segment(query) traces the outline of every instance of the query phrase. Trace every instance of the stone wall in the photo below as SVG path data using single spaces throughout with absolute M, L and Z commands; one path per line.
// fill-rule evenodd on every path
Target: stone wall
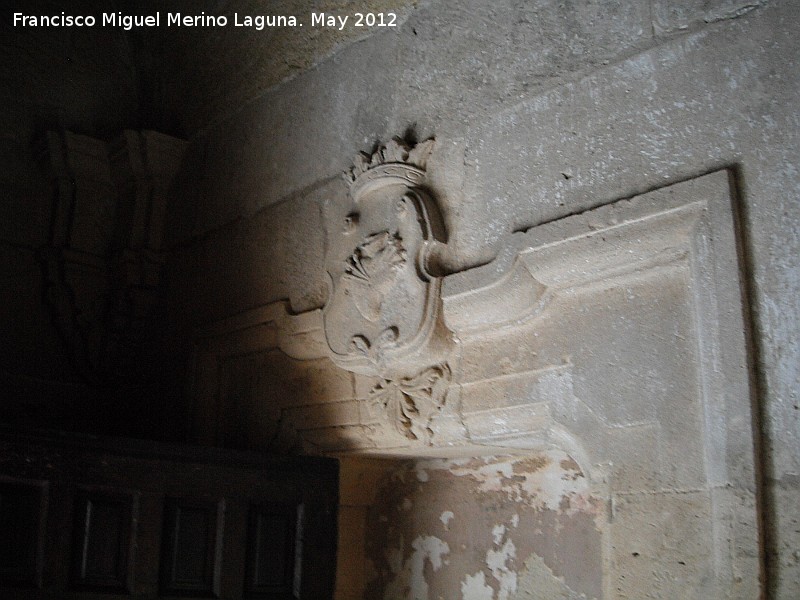
M 761 585 L 772 598 L 791 598 L 800 584 L 796 503 L 798 470 L 797 269 L 798 42 L 794 33 L 800 14 L 789 2 L 740 3 L 722 0 L 697 7 L 673 2 L 629 3 L 419 3 L 400 27 L 339 48 L 332 57 L 264 92 L 194 137 L 179 202 L 170 215 L 169 312 L 180 338 L 197 340 L 183 350 L 191 363 L 189 398 L 195 402 L 193 429 L 196 440 L 286 451 L 431 457 L 521 451 L 566 453 L 591 474 L 604 504 L 602 597 L 661 592 L 675 597 L 756 597 Z M 395 135 L 412 142 L 435 138 L 423 188 L 437 203 L 448 236 L 430 251 L 440 279 L 443 321 L 456 343 L 444 413 L 423 424 L 435 437 L 420 444 L 368 409 L 379 379 L 335 368 L 325 347 L 323 306 L 330 300 L 326 234 L 331 208 L 348 206 L 348 189 L 340 179 L 356 151 L 370 152 Z M 419 568 L 430 590 L 449 579 L 474 588 L 474 598 L 531 597 L 480 576 L 474 564 L 439 579 L 444 553 L 416 550 L 407 538 L 397 564 Z M 345 498 L 348 528 L 372 528 L 367 503 Z M 557 572 L 552 559 L 535 550 L 514 573 Z M 597 592 L 562 579 L 564 597 Z M 408 535 L 433 536 L 434 519 Z M 487 537 L 479 556 L 504 546 Z M 359 597 L 360 589 L 340 587 L 340 598 Z M 511 427 L 490 426 L 504 415 Z
M 524 457 L 485 458 L 466 460 L 432 460 L 401 464 L 378 484 L 378 496 L 368 515 L 366 529 L 366 598 L 456 597 L 468 600 L 486 598 L 536 598 L 544 600 L 603 597 L 604 550 L 602 533 L 606 525 L 606 505 L 593 490 L 577 463 L 564 452 L 550 452 Z M 636 582 L 622 582 L 615 594 L 636 593 Z
M 397 10 L 397 29 L 212 30 L 12 29 L 3 14 L 0 164 L 5 195 L 0 214 L 0 376 L 5 392 L 0 420 L 14 425 L 74 429 L 274 451 L 330 454 L 343 458 L 338 599 L 384 597 L 538 598 L 615 597 L 794 598 L 800 585 L 798 375 L 798 239 L 799 8 L 787 0 L 531 2 L 340 0 L 318 7 L 332 13 Z M 373 153 L 396 136 L 410 149 L 435 140 L 400 213 L 390 211 L 396 186 L 375 200 L 360 199 L 342 178 L 357 152 Z M 366 306 L 339 313 L 331 307 L 350 262 L 388 249 L 392 272 L 406 277 L 395 303 L 375 283 Z M 254 12 L 255 2 L 236 0 L 214 10 Z M 285 0 L 270 11 L 305 13 L 306 3 Z M 421 322 L 428 336 L 420 343 L 402 336 Z M 356 360 L 333 334 L 358 339 Z M 60 3 L 42 0 L 35 10 L 60 12 Z M 84 12 L 111 10 L 106 3 L 86 2 Z M 175 2 L 172 10 L 196 10 L 196 3 Z
M 139 375 L 152 367 L 141 354 L 127 356 L 127 367 L 115 363 L 110 320 L 117 318 L 133 337 L 142 336 L 143 314 L 155 305 L 157 286 L 152 278 L 155 256 L 141 256 L 143 248 L 159 249 L 162 232 L 156 227 L 153 240 L 144 239 L 150 214 L 140 214 L 138 226 L 133 224 L 133 206 L 149 203 L 151 190 L 164 205 L 167 186 L 180 161 L 171 150 L 181 149 L 183 142 L 151 132 L 141 133 L 139 78 L 134 44 L 124 30 L 108 28 L 24 28 L 12 26 L 12 10 L 51 14 L 65 9 L 59 3 L 45 1 L 3 6 L 1 21 L 0 75 L 3 110 L 0 116 L 0 179 L 4 193 L 0 206 L 0 373 L 3 395 L 0 421 L 14 425 L 162 436 L 139 402 L 154 391 Z M 130 372 L 132 359 L 140 372 L 122 387 L 107 376 L 119 366 Z M 110 9 L 107 2 L 82 2 L 81 7 L 88 12 Z M 145 164 L 150 161 L 162 163 L 153 170 Z M 134 304 L 141 310 L 137 316 L 128 310 Z M 130 292 L 140 295 L 136 300 L 125 296 Z M 123 257 L 123 249 L 136 250 Z

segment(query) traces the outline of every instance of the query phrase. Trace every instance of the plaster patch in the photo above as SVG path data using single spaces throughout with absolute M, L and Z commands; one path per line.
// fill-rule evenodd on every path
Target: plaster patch
M 516 592 L 517 588 L 517 574 L 511 567 L 516 556 L 516 547 L 511 539 L 507 539 L 503 545 L 499 550 L 491 550 L 487 551 L 486 560 L 487 565 L 491 571 L 494 578 L 498 581 L 500 588 L 498 592 L 497 600 L 508 600 L 510 594 Z M 496 540 L 495 544 L 499 544 Z
M 480 571 L 473 575 L 467 575 L 461 585 L 462 600 L 493 600 L 493 589 L 485 584 L 485 576 L 484 572 Z
M 472 476 L 480 482 L 478 490 L 482 492 L 498 492 L 503 490 L 503 480 L 513 477 L 513 465 L 509 462 L 503 463 L 490 463 L 476 469 L 470 466 L 451 469 L 451 473 L 457 476 Z
M 440 517 L 441 522 L 442 522 L 445 527 L 445 528 L 449 529 L 449 523 L 454 517 L 455 516 L 453 512 L 448 510 L 443 512 Z
M 420 536 L 412 542 L 413 553 L 410 559 L 411 565 L 411 589 L 412 595 L 409 596 L 409 600 L 423 600 L 427 598 L 428 586 L 424 576 L 424 564 L 426 559 L 430 560 L 434 571 L 440 570 L 442 563 L 442 556 L 449 553 L 450 549 L 447 543 L 433 536 Z
M 493 540 L 495 545 L 499 545 L 504 537 L 507 528 L 503 525 L 495 525 L 492 531 Z
M 518 591 L 515 596 L 515 600 L 578 600 L 578 598 L 586 598 L 584 594 L 579 595 L 568 587 L 561 578 L 557 577 L 548 567 L 542 558 L 534 553 L 524 564 L 518 575 Z
M 471 477 L 479 482 L 478 491 L 485 493 L 503 492 L 511 501 L 528 503 L 539 508 L 565 512 L 570 515 L 579 510 L 591 512 L 597 510 L 587 500 L 591 492 L 589 482 L 579 466 L 573 460 L 558 452 L 550 452 L 523 460 L 516 460 L 510 456 L 501 462 L 494 462 L 480 466 L 462 465 L 449 468 L 452 474 L 461 477 Z M 564 502 L 564 497 L 570 501 Z
M 426 559 L 430 562 L 434 571 L 441 569 L 443 564 L 442 557 L 450 552 L 449 544 L 434 536 L 419 536 L 412 543 L 412 555 L 402 564 L 402 570 L 394 571 L 396 564 L 391 568 L 396 576 L 385 589 L 384 598 L 395 600 L 428 600 L 428 584 L 425 578 L 424 569 Z M 392 557 L 396 562 L 398 558 L 395 552 Z
M 412 546 L 416 552 L 421 553 L 423 559 L 427 557 L 431 561 L 434 571 L 439 570 L 442 566 L 442 556 L 449 553 L 450 549 L 448 544 L 435 536 L 421 536 L 413 542 Z
M 367 555 L 379 557 L 376 567 L 377 576 L 368 581 L 365 597 L 392 600 L 422 599 L 461 598 L 457 591 L 463 588 L 473 597 L 506 600 L 521 597 L 519 583 L 522 566 L 532 554 L 539 555 L 551 571 L 573 590 L 590 598 L 602 589 L 601 532 L 596 525 L 596 506 L 603 505 L 590 491 L 581 465 L 564 451 L 554 450 L 529 456 L 480 457 L 464 461 L 410 461 L 397 467 L 405 476 L 388 473 L 376 496 L 376 507 L 368 517 L 365 551 Z M 561 496 L 558 510 L 547 510 L 537 497 L 528 495 L 523 486 L 532 480 L 556 488 L 552 495 L 586 486 L 586 493 Z M 394 555 L 395 566 L 390 566 L 385 548 L 399 548 L 403 561 Z M 498 491 L 477 491 L 488 478 Z M 428 482 L 419 482 L 415 474 L 420 468 L 428 474 Z M 403 507 L 410 500 L 414 509 L 410 512 Z M 391 516 L 388 521 L 381 520 L 388 512 Z M 454 476 L 453 470 L 464 472 Z

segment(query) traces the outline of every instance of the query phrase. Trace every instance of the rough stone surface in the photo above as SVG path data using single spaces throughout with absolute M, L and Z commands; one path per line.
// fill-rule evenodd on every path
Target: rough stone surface
M 194 228 L 195 235 L 284 199 L 302 198 L 346 168 L 353 150 L 372 151 L 375 143 L 406 132 L 420 140 L 435 135 L 438 144 L 429 162 L 428 188 L 438 200 L 447 230 L 447 244 L 437 250 L 439 263 L 452 273 L 485 262 L 498 275 L 508 271 L 503 252 L 511 234 L 726 167 L 735 183 L 733 220 L 741 254 L 732 272 L 743 274 L 745 322 L 751 320 L 749 355 L 754 359 L 754 413 L 744 412 L 722 444 L 715 405 L 696 404 L 698 389 L 686 383 L 703 372 L 714 373 L 713 356 L 698 341 L 693 305 L 709 298 L 685 293 L 695 278 L 690 268 L 669 266 L 669 242 L 641 278 L 609 278 L 561 299 L 562 320 L 546 312 L 526 330 L 509 319 L 497 333 L 476 335 L 454 358 L 459 383 L 448 392 L 447 403 L 460 415 L 475 411 L 470 419 L 441 416 L 432 427 L 446 449 L 469 435 L 496 439 L 503 427 L 488 426 L 491 416 L 525 424 L 512 433 L 530 447 L 553 442 L 552 415 L 559 413 L 583 445 L 604 448 L 620 493 L 622 531 L 648 511 L 671 511 L 675 502 L 699 503 L 704 523 L 716 523 L 712 550 L 700 539 L 692 557 L 721 552 L 729 520 L 750 514 L 730 535 L 749 542 L 726 555 L 732 587 L 705 589 L 713 597 L 754 597 L 759 562 L 751 554 L 758 519 L 752 506 L 757 471 L 763 512 L 767 593 L 789 599 L 798 583 L 796 507 L 791 499 L 800 462 L 797 450 L 797 354 L 790 340 L 797 336 L 797 170 L 797 42 L 790 25 L 800 18 L 792 4 L 713 2 L 700 7 L 673 3 L 585 5 L 581 10 L 542 3 L 523 6 L 454 5 L 434 2 L 420 6 L 399 31 L 379 34 L 337 52 L 333 59 L 277 88 L 195 142 L 198 146 L 227 144 L 234 156 L 259 156 L 265 167 L 237 197 L 204 190 L 203 211 L 217 204 Z M 357 423 L 344 420 L 316 432 L 313 447 L 360 452 L 405 444 L 366 404 Z M 657 567 L 620 550 L 606 574 L 604 594 L 633 593 L 613 576 L 629 568 L 648 580 L 653 594 L 677 593 L 709 581 L 700 565 L 686 578 L 664 563 Z M 492 316 L 492 302 L 502 302 L 502 311 L 541 310 L 538 287 L 527 287 L 525 271 L 515 270 L 514 286 L 486 296 L 486 314 Z M 477 304 L 445 311 L 456 329 L 475 323 Z M 628 247 L 618 239 L 606 247 L 652 256 L 636 239 L 652 242 L 654 231 L 644 228 Z M 547 256 L 552 282 L 571 269 L 553 252 L 529 259 L 534 279 L 538 257 Z M 492 589 L 487 577 L 471 572 L 463 585 L 478 597 Z M 281 144 L 271 147 L 248 133 L 271 121 Z M 761 450 L 756 470 L 739 465 L 742 443 Z M 356 398 L 365 403 L 377 382 L 356 377 Z M 729 497 L 716 485 L 742 475 L 740 491 Z M 586 249 L 587 265 L 607 254 L 600 244 Z M 509 398 L 526 395 L 547 400 L 522 407 Z M 437 557 L 433 542 L 422 537 L 420 553 Z M 304 246 L 319 247 L 322 238 L 304 231 Z M 278 285 L 264 302 L 291 296 Z M 449 296 L 445 281 L 445 304 L 457 305 L 460 295 Z M 224 184 L 243 171 L 237 167 L 218 181 Z M 579 408 L 601 420 L 582 423 Z M 530 290 L 529 296 L 509 295 L 509 289 Z M 657 529 L 681 531 L 663 520 Z M 417 456 L 442 450 L 416 448 Z M 467 288 L 454 277 L 451 290 Z M 344 202 L 332 191 L 327 201 Z
M 192 30 L 125 33 L 120 29 L 20 31 L 3 26 L 1 96 L 7 99 L 0 150 L 5 199 L 0 208 L 0 380 L 20 401 L 3 404 L 3 421 L 156 437 L 164 434 L 206 444 L 347 456 L 342 478 L 363 482 L 363 497 L 351 486 L 344 510 L 338 598 L 576 598 L 580 597 L 795 598 L 800 585 L 798 506 L 800 462 L 800 320 L 799 37 L 800 9 L 794 2 L 755 0 L 550 2 L 428 0 L 423 2 L 323 2 L 318 9 L 333 12 L 393 8 L 401 27 L 385 31 Z M 353 203 L 340 176 L 358 150 L 369 154 L 397 135 L 409 144 L 436 139 L 420 189 L 436 201 L 446 234 L 428 255 L 441 281 L 439 334 L 455 343 L 435 365 L 422 360 L 398 373 L 346 371 L 332 362 L 322 313 L 332 300 L 327 220 Z M 191 138 L 177 175 L 160 180 L 168 214 L 152 234 L 166 263 L 157 273 L 108 258 L 136 238 L 123 209 L 126 197 L 149 198 L 144 185 L 157 168 L 132 183 L 113 166 L 119 133 L 149 130 Z M 159 289 L 161 303 L 144 318 L 149 346 L 138 366 L 152 376 L 130 388 L 87 382 L 87 365 L 97 364 L 111 297 L 146 306 L 138 288 Z M 482 465 L 523 465 L 525 482 L 546 477 L 542 488 L 511 497 L 502 489 L 523 485 L 513 475 L 496 490 L 483 490 Z M 550 491 L 563 498 L 564 464 L 579 464 L 585 507 L 540 505 Z M 377 475 L 359 479 L 365 455 L 403 457 L 374 499 Z M 58 207 L 73 201 L 77 207 L 71 240 Z M 562 558 L 586 548 L 593 550 L 581 572 Z M 236 0 L 213 10 L 254 11 L 254 3 Z M 372 222 L 354 249 L 386 228 Z M 274 12 L 307 10 L 289 0 L 275 5 Z M 545 470 L 531 468 L 538 456 L 554 460 Z M 532 528 L 524 542 L 513 535 L 516 527 Z M 57 167 L 61 155 L 70 157 L 68 171 Z
M 403 24 L 418 6 L 418 0 L 371 0 L 362 3 L 351 0 L 337 0 L 313 3 L 302 0 L 274 0 L 267 6 L 254 0 L 235 0 L 219 5 L 199 5 L 205 14 L 228 17 L 228 26 L 215 28 L 187 27 L 170 30 L 146 30 L 142 36 L 140 53 L 152 79 L 154 102 L 165 124 L 188 136 L 225 120 L 250 101 L 262 96 L 276 86 L 314 67 L 340 49 L 369 36 L 372 28 L 352 26 L 355 12 L 394 12 L 397 18 L 392 22 Z M 197 3 L 190 0 L 173 0 L 167 5 L 157 1 L 146 0 L 143 5 L 150 13 L 166 9 L 186 15 L 199 15 Z M 311 11 L 337 18 L 349 16 L 350 27 L 311 27 Z M 294 16 L 303 27 L 270 27 L 267 18 L 275 15 Z M 262 29 L 256 21 L 250 27 L 234 26 L 236 14 L 241 25 L 247 17 L 265 17 Z M 158 62 L 161 56 L 171 56 L 164 65 Z
M 367 519 L 366 536 L 367 585 L 365 597 L 406 599 L 451 597 L 455 593 L 465 600 L 525 598 L 547 586 L 561 588 L 571 597 L 602 598 L 603 561 L 602 534 L 606 518 L 604 503 L 594 495 L 586 477 L 576 462 L 564 453 L 552 452 L 524 457 L 494 457 L 457 461 L 415 461 L 402 464 L 385 476 Z
M 207 328 L 194 375 L 211 413 L 222 416 L 207 439 L 237 446 L 283 448 L 356 454 L 465 457 L 492 451 L 537 453 L 548 447 L 578 458 L 593 474 L 588 477 L 596 498 L 610 513 L 602 536 L 605 552 L 595 598 L 645 589 L 649 594 L 681 595 L 692 589 L 719 598 L 751 597 L 758 593 L 758 516 L 755 510 L 756 475 L 743 311 L 740 295 L 734 191 L 729 171 L 723 170 L 535 227 L 510 237 L 497 263 L 443 278 L 443 319 L 459 343 L 443 365 L 419 362 L 419 375 L 391 380 L 360 376 L 330 386 L 338 370 L 329 363 L 329 331 L 319 310 L 291 316 L 285 306 L 245 312 Z M 425 563 L 440 564 L 451 545 L 423 532 L 413 538 L 411 556 L 387 559 L 387 570 L 370 594 L 399 599 L 409 590 L 418 597 L 431 597 Z M 459 584 L 447 578 L 435 585 L 477 597 L 491 589 L 507 598 L 512 589 L 492 588 L 482 574 L 464 571 L 468 578 Z M 493 576 L 513 587 L 509 568 L 496 565 Z M 636 536 L 642 522 L 648 522 L 650 537 Z M 313 391 L 292 383 L 318 380 Z M 681 550 L 667 562 L 655 564 L 674 548 Z M 683 509 L 695 516 L 690 523 L 681 518 Z

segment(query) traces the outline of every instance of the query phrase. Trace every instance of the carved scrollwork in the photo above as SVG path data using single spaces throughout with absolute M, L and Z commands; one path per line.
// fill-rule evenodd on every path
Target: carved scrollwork
M 360 335 L 356 335 L 351 338 L 350 349 L 351 353 L 361 355 L 367 358 L 369 362 L 379 368 L 385 361 L 385 356 L 387 351 L 395 346 L 400 333 L 396 326 L 392 326 L 385 329 L 372 343 L 366 336 Z

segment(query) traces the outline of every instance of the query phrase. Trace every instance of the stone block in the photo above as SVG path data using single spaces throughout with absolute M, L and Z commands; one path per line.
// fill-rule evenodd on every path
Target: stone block
M 619 597 L 659 597 L 729 597 L 733 581 L 718 581 L 714 560 L 711 498 L 707 491 L 668 492 L 615 495 L 613 520 L 609 526 L 611 551 L 610 561 L 614 566 L 614 580 L 608 582 L 613 594 Z

